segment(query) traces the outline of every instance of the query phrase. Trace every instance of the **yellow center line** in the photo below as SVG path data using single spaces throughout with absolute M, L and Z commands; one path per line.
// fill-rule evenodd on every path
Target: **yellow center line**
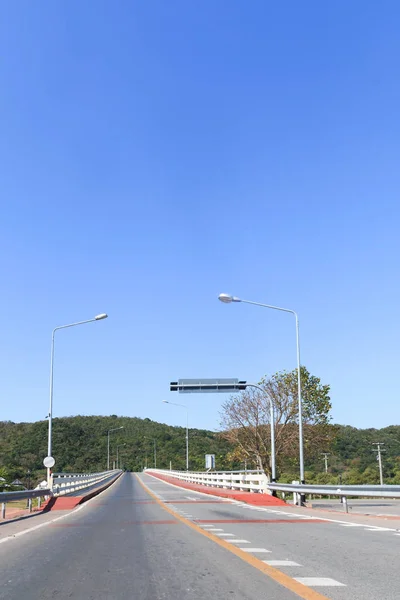
M 264 563 L 259 559 L 253 556 L 239 548 L 203 529 L 193 522 L 183 517 L 167 506 L 158 498 L 136 474 L 137 479 L 141 485 L 147 492 L 162 508 L 181 522 L 217 544 L 243 560 L 269 577 L 304 600 L 329 600 L 329 598 L 310 588 L 298 582 L 294 579 L 279 570 Z

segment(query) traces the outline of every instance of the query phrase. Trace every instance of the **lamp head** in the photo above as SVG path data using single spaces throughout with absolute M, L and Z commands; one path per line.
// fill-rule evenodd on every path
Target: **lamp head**
M 219 300 L 224 303 L 240 302 L 242 301 L 238 298 L 229 294 L 221 293 L 218 297 Z
M 105 313 L 101 313 L 103 314 L 100 314 L 96 316 L 95 315 L 95 319 L 96 321 L 108 318 L 108 315 Z

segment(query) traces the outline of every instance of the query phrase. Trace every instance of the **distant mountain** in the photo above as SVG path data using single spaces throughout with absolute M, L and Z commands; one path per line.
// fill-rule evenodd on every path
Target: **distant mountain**
M 107 468 L 107 432 L 118 427 L 124 428 L 110 433 L 110 466 L 116 459 L 117 445 L 119 448 L 119 461 L 123 468 L 135 471 L 154 466 L 154 439 L 156 443 L 156 453 L 157 467 L 170 468 L 170 461 L 173 469 L 186 469 L 186 429 L 182 427 L 174 427 L 146 419 L 112 416 L 107 417 L 99 416 L 79 416 L 53 419 L 53 455 L 56 461 L 54 472 L 70 471 L 68 472 L 101 471 Z M 0 422 L 0 476 L 5 476 L 10 481 L 18 477 L 26 486 L 30 469 L 32 482 L 37 479 L 42 479 L 45 472 L 42 462 L 47 453 L 48 421 L 41 421 L 33 423 Z M 199 470 L 205 467 L 204 455 L 208 453 L 216 455 L 216 465 L 219 470 L 240 468 L 240 465 L 230 462 L 226 456 L 232 448 L 220 435 L 210 431 L 191 428 L 189 432 L 189 447 L 190 469 Z
M 116 459 L 117 445 L 119 449 L 120 466 L 133 471 L 141 471 L 145 466 L 154 467 L 154 439 L 156 443 L 157 467 L 166 468 L 185 470 L 185 428 L 166 425 L 151 420 L 112 415 L 108 416 L 79 416 L 53 419 L 53 455 L 56 460 L 54 472 L 92 472 L 105 470 L 107 466 L 107 431 L 120 427 L 124 428 L 110 433 L 110 453 L 111 467 Z M 328 463 L 328 473 L 324 472 L 325 468 L 323 456 L 306 465 L 306 480 L 311 483 L 379 483 L 379 469 L 373 442 L 382 442 L 384 451 L 382 458 L 385 482 L 400 484 L 400 426 L 391 426 L 380 430 L 372 429 L 357 429 L 352 426 L 334 426 L 337 432 L 336 438 L 331 448 L 321 448 L 321 452 L 329 452 Z M 31 423 L 16 423 L 0 421 L 0 483 L 2 477 L 10 483 L 17 478 L 26 486 L 32 487 L 45 476 L 45 471 L 42 462 L 47 453 L 47 421 Z M 205 465 L 204 454 L 216 454 L 216 470 L 242 469 L 245 464 L 230 460 L 230 454 L 234 449 L 223 438 L 221 434 L 206 430 L 191 428 L 189 432 L 189 444 L 190 470 L 204 470 Z M 298 479 L 298 465 L 289 464 L 280 475 L 280 480 Z M 246 468 L 255 468 L 249 460 Z

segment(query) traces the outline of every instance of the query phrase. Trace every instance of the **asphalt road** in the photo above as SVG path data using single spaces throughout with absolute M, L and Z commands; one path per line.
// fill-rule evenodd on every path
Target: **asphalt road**
M 145 474 L 139 476 L 153 494 L 147 493 L 134 474 L 125 474 L 110 488 L 88 503 L 66 515 L 56 512 L 26 520 L 22 523 L 0 525 L 0 598 L 10 600 L 25 598 L 32 600 L 63 599 L 130 600 L 190 600 L 208 598 L 215 600 L 294 600 L 300 597 L 311 599 L 392 600 L 400 598 L 400 569 L 399 536 L 391 524 L 378 527 L 336 517 L 330 521 L 308 517 L 310 513 L 291 508 L 262 508 L 245 506 L 176 488 Z M 298 586 L 298 578 L 306 583 L 312 587 Z M 292 590 L 297 585 L 301 595 Z M 18 536 L 11 537 L 17 528 Z M 268 575 L 261 569 L 270 569 Z

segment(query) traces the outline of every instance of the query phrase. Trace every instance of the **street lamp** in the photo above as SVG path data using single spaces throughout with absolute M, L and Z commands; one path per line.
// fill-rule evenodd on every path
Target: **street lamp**
M 110 429 L 109 431 L 108 429 L 108 435 L 107 454 L 107 470 L 111 469 L 110 468 L 110 433 L 124 428 L 124 426 L 120 426 L 120 427 Z
M 217 297 L 221 302 L 225 303 L 240 302 L 290 313 L 295 316 L 296 330 L 297 365 L 298 377 L 298 408 L 299 430 L 299 451 L 300 473 L 300 479 L 302 484 L 305 484 L 304 465 L 303 432 L 302 404 L 301 385 L 300 345 L 299 336 L 299 322 L 297 313 L 293 310 L 251 301 L 241 299 L 237 297 L 226 294 L 221 294 Z
M 144 439 L 151 439 L 153 442 L 154 448 L 154 468 L 156 468 L 157 462 L 157 456 L 156 439 L 154 438 L 148 438 L 145 436 L 144 435 Z
M 119 447 L 123 447 L 126 446 L 126 443 L 125 443 L 121 445 L 117 445 L 117 449 L 116 458 L 117 456 L 116 467 L 118 470 L 119 466 Z
M 59 330 L 89 323 L 105 319 L 109 316 L 104 313 L 98 315 L 91 319 L 57 327 L 53 329 L 52 335 L 51 348 L 50 380 L 50 395 L 48 419 L 48 451 L 47 456 L 50 457 L 52 456 L 52 424 L 53 402 L 53 384 L 54 362 L 54 350 L 55 332 Z M 47 471 L 47 475 L 48 487 L 51 488 L 51 480 L 50 469 L 48 466 Z
M 188 409 L 186 405 L 181 404 L 172 402 L 165 400 L 161 401 L 164 403 L 172 404 L 170 405 L 178 406 L 182 407 L 186 409 L 186 469 L 188 472 L 189 468 L 189 445 L 188 424 Z

